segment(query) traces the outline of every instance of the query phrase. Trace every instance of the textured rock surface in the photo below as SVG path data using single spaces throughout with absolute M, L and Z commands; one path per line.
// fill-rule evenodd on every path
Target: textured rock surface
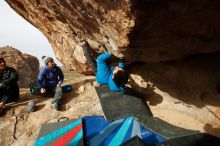
M 50 108 L 51 104 L 52 98 L 44 98 L 30 95 L 29 90 L 24 88 L 20 90 L 21 96 L 18 104 L 7 108 L 7 113 L 4 117 L 0 117 L 0 146 L 11 145 L 21 145 L 28 146 L 33 145 L 36 139 L 42 124 L 56 122 L 61 117 L 67 117 L 71 119 L 78 119 L 86 115 L 97 115 L 101 116 L 102 114 L 101 106 L 94 88 L 95 84 L 95 78 L 90 76 L 83 76 L 76 73 L 66 72 L 64 72 L 66 79 L 63 84 L 72 84 L 73 88 L 72 93 L 64 94 L 62 102 L 61 111 L 57 111 Z M 170 123 L 184 128 L 198 130 L 202 132 L 208 132 L 217 136 L 220 137 L 220 129 L 212 127 L 212 125 L 205 124 L 198 119 L 198 117 L 190 115 L 180 111 L 174 110 L 170 107 L 171 108 L 164 108 L 161 106 L 151 106 L 151 110 L 154 115 L 169 122 Z M 35 100 L 37 111 L 30 113 L 29 114 L 26 110 L 27 101 L 31 99 Z M 15 135 L 18 140 L 13 140 L 13 132 L 15 121 L 12 115 L 20 113 L 17 118 L 17 122 Z M 156 103 L 158 100 L 155 96 L 150 101 Z M 168 103 L 168 106 L 173 105 L 172 101 Z M 181 105 L 185 106 L 180 103 L 175 106 Z M 164 100 L 169 98 L 165 96 Z
M 64 94 L 62 101 L 61 111 L 57 111 L 51 108 L 51 103 L 54 98 L 45 98 L 31 95 L 28 89 L 22 88 L 20 90 L 21 97 L 18 102 L 18 103 L 12 106 L 7 108 L 7 112 L 5 116 L 0 118 L 0 145 L 3 146 L 9 145 L 13 145 L 18 146 L 16 145 L 29 146 L 34 145 L 34 143 L 37 138 L 40 129 L 42 125 L 46 123 L 57 122 L 58 119 L 62 117 L 67 117 L 70 119 L 78 119 L 86 115 L 102 115 L 101 107 L 98 99 L 93 85 L 92 85 L 95 80 L 94 76 L 90 76 L 86 77 L 82 75 L 75 73 L 65 73 L 66 79 L 63 84 L 72 84 L 74 90 L 70 93 Z M 26 109 L 27 103 L 30 100 L 34 100 L 36 104 L 36 111 L 34 112 L 28 113 Z M 15 122 L 14 114 L 18 114 L 15 134 L 14 134 L 17 139 L 13 139 L 13 133 Z M 80 87 L 84 86 L 85 91 L 80 91 Z
M 179 0 L 175 1 L 169 0 L 122 0 L 118 1 L 100 0 L 58 0 L 54 1 L 50 0 L 6 0 L 11 7 L 19 14 L 41 31 L 48 39 L 52 46 L 58 59 L 69 69 L 76 70 L 84 73 L 89 71 L 89 67 L 87 63 L 78 60 L 77 55 L 81 54 L 75 47 L 79 44 L 78 40 L 87 40 L 92 48 L 99 54 L 102 50 L 99 46 L 103 43 L 107 44 L 114 55 L 119 56 L 124 55 L 129 62 L 135 61 L 154 62 L 179 59 L 183 57 L 202 52 L 205 53 L 220 51 L 220 45 L 219 41 L 220 29 L 219 22 L 220 24 L 220 8 L 219 10 L 220 1 L 216 0 L 212 1 L 208 0 Z
M 199 55 L 188 58 L 186 58 L 183 60 L 175 62 L 160 63 L 144 64 L 137 64 L 131 67 L 130 69 L 132 73 L 130 77 L 130 83 L 132 87 L 140 92 L 145 96 L 148 103 L 155 116 L 162 117 L 168 121 L 176 121 L 177 117 L 170 114 L 163 114 L 165 110 L 177 111 L 191 116 L 205 124 L 204 129 L 211 132 L 218 131 L 220 134 L 220 94 L 219 90 L 220 76 L 219 77 L 220 71 L 219 66 L 220 62 L 219 60 L 220 54 L 215 53 L 215 54 L 204 55 Z M 179 123 L 183 123 L 184 121 L 178 120 Z
M 22 87 L 28 87 L 29 84 L 35 82 L 37 78 L 37 76 L 39 72 L 39 62 L 37 58 L 33 56 L 26 54 L 24 54 L 14 48 L 10 47 L 3 47 L 1 48 L 0 49 L 0 56 L 4 58 L 6 62 L 7 66 L 10 66 L 14 68 L 18 71 L 19 75 L 19 86 Z
M 176 124 L 184 124 L 184 116 L 176 116 L 183 113 L 194 118 L 202 123 L 202 128 L 206 131 L 220 136 L 220 121 L 220 94 L 216 91 L 216 86 L 220 79 L 219 62 L 219 54 L 210 57 L 204 56 L 180 60 L 184 57 L 200 53 L 208 53 L 220 51 L 220 42 L 219 38 L 220 34 L 220 8 L 219 10 L 220 1 L 216 0 L 178 0 L 174 1 L 170 0 L 111 0 L 58 0 L 54 1 L 50 0 L 6 0 L 13 9 L 36 27 L 47 37 L 53 48 L 58 59 L 64 64 L 66 68 L 78 71 L 82 73 L 89 73 L 91 70 L 82 54 L 80 44 L 80 40 L 86 40 L 94 51 L 95 56 L 104 51 L 100 44 L 106 44 L 110 49 L 113 54 L 119 57 L 123 55 L 129 63 L 136 61 L 144 62 L 149 64 L 142 65 L 132 64 L 130 70 L 132 73 L 130 83 L 132 87 L 144 93 L 147 101 L 151 107 L 153 114 L 171 122 L 176 119 Z M 175 62 L 159 63 L 149 63 L 151 62 L 170 61 L 179 60 Z M 78 89 L 82 92 L 86 91 L 86 86 L 82 86 Z M 191 128 L 195 127 L 195 123 Z

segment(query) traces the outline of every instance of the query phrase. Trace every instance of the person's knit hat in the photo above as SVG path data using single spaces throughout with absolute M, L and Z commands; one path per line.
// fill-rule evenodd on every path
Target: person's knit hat
M 42 56 L 42 59 L 46 66 L 51 60 L 52 62 L 53 58 L 52 57 Z

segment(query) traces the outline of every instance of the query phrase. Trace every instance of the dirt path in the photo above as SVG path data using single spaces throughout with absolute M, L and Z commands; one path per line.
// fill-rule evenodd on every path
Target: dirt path
M 29 90 L 27 89 L 21 89 L 21 98 L 19 102 L 23 102 L 32 99 L 36 99 L 37 111 L 29 114 L 26 110 L 26 103 L 20 104 L 16 106 L 8 108 L 7 112 L 4 117 L 0 117 L 0 145 L 4 146 L 11 145 L 17 145 L 28 146 L 33 145 L 36 139 L 40 129 L 41 125 L 46 123 L 53 122 L 57 122 L 58 118 L 65 116 L 71 119 L 77 119 L 82 117 L 86 115 L 102 115 L 102 111 L 94 88 L 97 85 L 94 77 L 89 77 L 77 75 L 76 78 L 72 77 L 70 73 L 69 76 L 70 80 L 66 80 L 65 83 L 72 84 L 73 86 L 73 92 L 64 95 L 61 111 L 57 111 L 51 108 L 51 104 L 52 98 L 44 98 L 30 95 Z M 154 116 L 158 117 L 174 125 L 185 128 L 190 129 L 198 130 L 202 132 L 207 131 L 211 133 L 215 133 L 217 136 L 219 131 L 202 123 L 193 117 L 191 117 L 184 113 L 172 110 L 158 106 L 150 106 Z M 14 127 L 17 129 L 14 132 Z M 17 116 L 15 119 L 15 114 Z

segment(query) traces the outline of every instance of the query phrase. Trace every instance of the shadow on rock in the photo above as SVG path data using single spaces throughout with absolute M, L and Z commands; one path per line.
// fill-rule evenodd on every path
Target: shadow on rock
M 128 70 L 134 76 L 138 76 L 141 80 L 137 78 L 133 77 L 132 84 L 133 87 L 148 96 L 150 101 L 152 101 L 152 104 L 156 104 L 162 101 L 162 94 L 166 93 L 166 95 L 180 100 L 188 104 L 192 104 L 200 108 L 207 104 L 210 105 L 220 106 L 220 95 L 217 90 L 217 86 L 220 82 L 220 70 L 219 66 L 220 62 L 219 57 L 220 59 L 220 53 L 213 54 L 206 54 L 208 55 L 202 54 L 196 55 L 177 61 L 158 63 L 151 63 L 145 64 L 141 63 L 137 63 L 129 66 Z M 149 83 L 153 85 L 150 88 L 147 84 L 143 89 L 144 83 Z M 160 95 L 155 92 L 155 87 L 160 91 L 161 95 Z
M 44 108 L 45 106 L 45 104 L 40 104 L 42 105 L 36 105 L 36 111 L 38 111 Z
M 203 128 L 204 128 L 204 130 L 208 133 L 216 136 L 220 138 L 220 128 L 215 128 L 211 125 L 209 124 L 205 124 Z
M 141 87 L 136 83 L 134 79 L 130 78 L 129 84 L 132 86 L 132 89 L 135 94 L 134 96 L 136 96 L 141 97 L 144 101 L 150 103 L 148 104 L 153 106 L 158 104 L 162 102 L 163 101 L 163 97 L 155 92 L 154 89 L 155 91 L 155 87 L 152 85 L 147 85 L 146 88 Z
M 62 100 L 62 104 L 66 104 L 70 102 L 73 98 L 75 98 L 79 96 L 79 94 L 75 92 L 70 92 L 72 93 L 67 93 L 63 94 Z

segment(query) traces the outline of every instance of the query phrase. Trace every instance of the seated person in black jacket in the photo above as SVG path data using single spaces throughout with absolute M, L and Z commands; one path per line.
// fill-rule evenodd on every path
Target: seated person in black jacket
M 18 75 L 18 74 L 14 68 L 6 66 L 6 63 L 4 59 L 0 57 L 0 111 L 1 111 L 5 108 L 5 104 L 9 102 L 16 102 L 19 97 L 19 88 L 17 83 L 19 78 Z

